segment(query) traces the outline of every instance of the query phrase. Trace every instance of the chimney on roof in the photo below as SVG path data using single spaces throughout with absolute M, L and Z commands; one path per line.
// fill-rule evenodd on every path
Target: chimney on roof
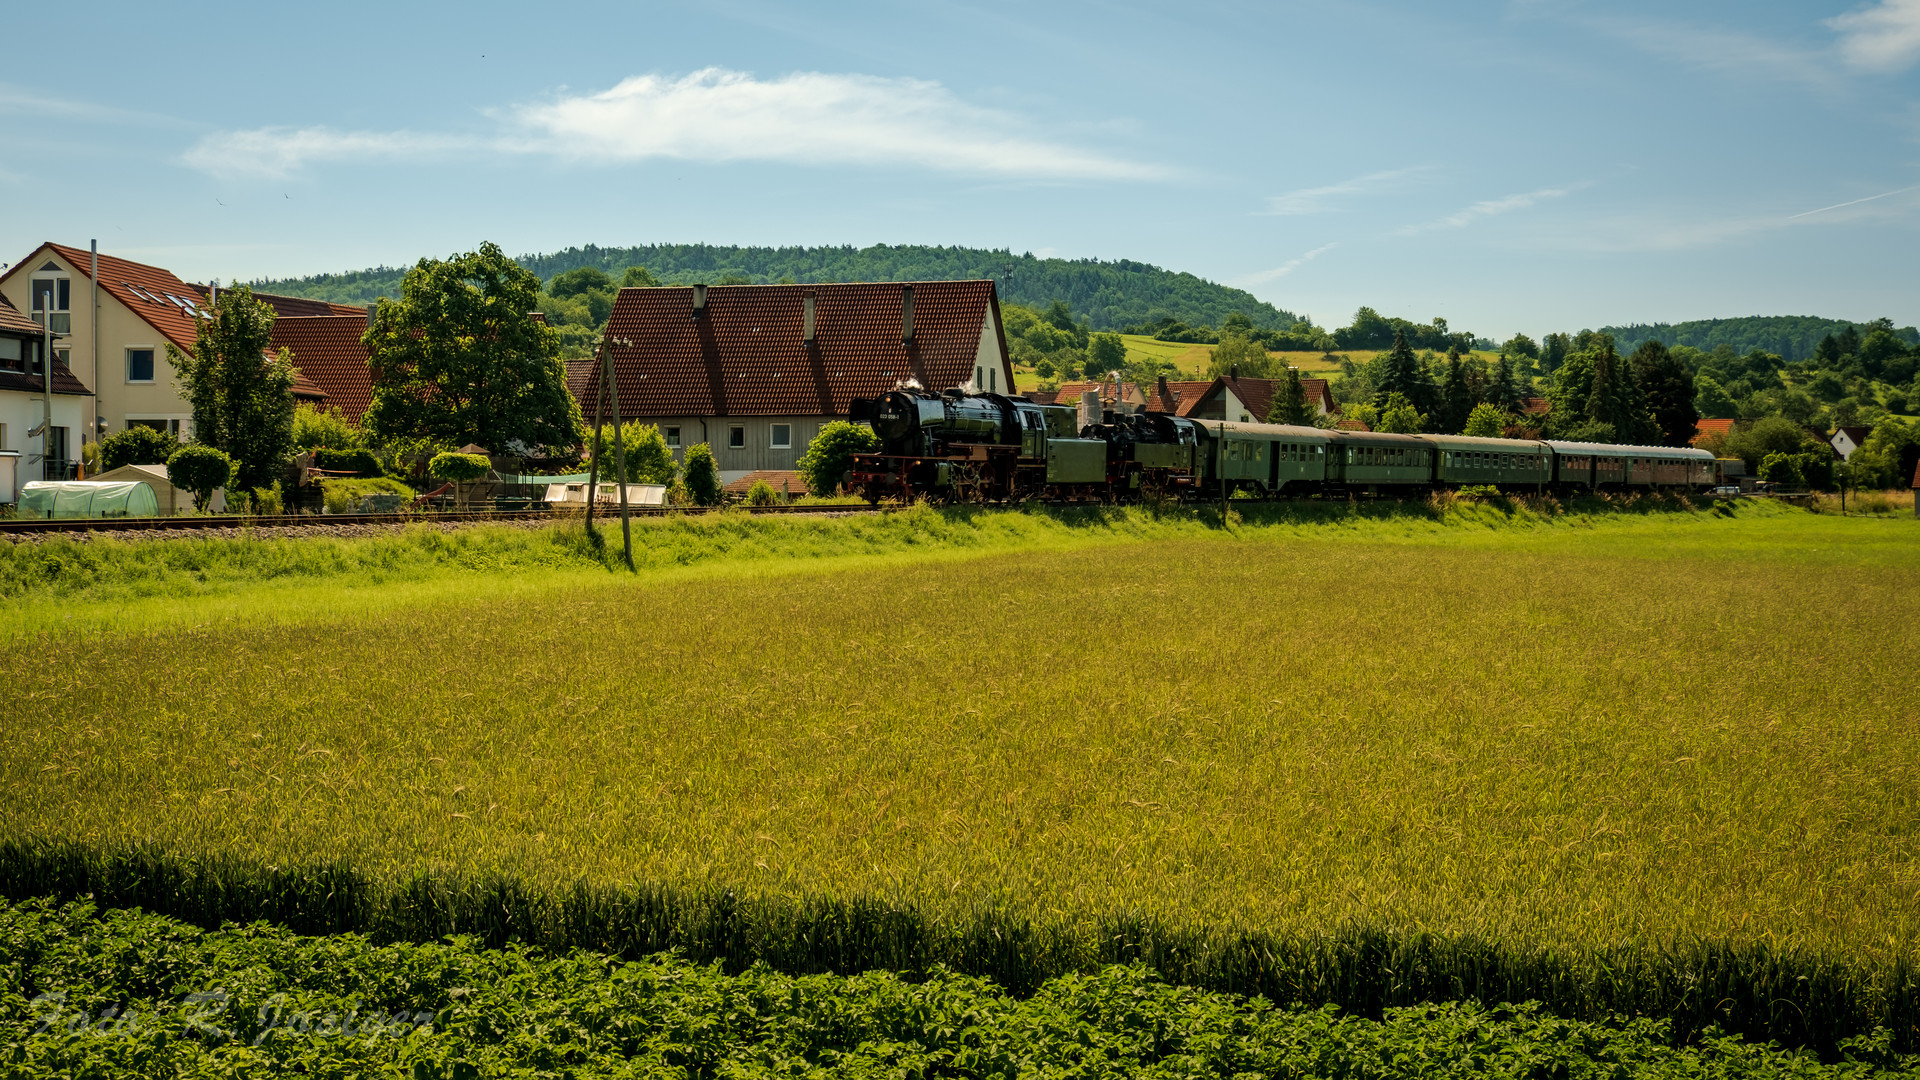
M 1157 384 L 1157 393 L 1163 400 L 1170 397 L 1167 377 L 1163 374 L 1158 377 Z
M 915 339 L 914 314 L 914 289 L 912 285 L 903 286 L 902 295 L 902 341 L 904 347 L 913 344 Z
M 1237 365 L 1238 364 L 1230 365 L 1229 377 L 1235 380 L 1238 378 Z
M 816 333 L 816 296 L 810 293 L 804 297 L 803 323 L 803 344 L 808 345 L 814 344 Z
M 706 313 L 707 293 L 707 287 L 703 282 L 693 285 L 693 319 L 698 320 L 703 319 Z
M 367 322 L 370 327 L 374 322 L 377 309 L 377 303 L 370 303 L 366 305 Z

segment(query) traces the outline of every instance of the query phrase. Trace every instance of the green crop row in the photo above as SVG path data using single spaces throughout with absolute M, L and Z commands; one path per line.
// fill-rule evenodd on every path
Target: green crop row
M 714 887 L 576 886 L 553 894 L 506 877 L 420 876 L 385 884 L 342 865 L 272 867 L 220 855 L 182 860 L 143 848 L 104 852 L 75 843 L 0 843 L 0 896 L 76 900 L 155 911 L 207 929 L 260 921 L 315 934 L 365 933 L 371 941 L 428 943 L 459 935 L 478 948 L 533 947 L 557 954 L 581 948 L 629 961 L 666 951 L 737 974 L 761 967 L 792 973 L 943 970 L 988 980 L 1016 996 L 1042 992 L 1052 981 L 1130 964 L 1168 983 L 1310 1006 L 1330 1005 L 1370 1019 L 1435 1002 L 1534 1001 L 1546 1015 L 1598 1023 L 1620 1015 L 1659 1020 L 1661 1036 L 1689 1044 L 1721 1032 L 1837 1054 L 1850 1038 L 1872 1035 L 1903 1051 L 1914 1047 L 1920 1028 L 1920 977 L 1907 962 L 1867 966 L 1817 954 L 1697 941 L 1664 948 L 1557 949 L 1457 935 L 1397 932 L 1350 925 L 1319 934 L 1231 933 L 1127 914 L 1094 920 L 1037 920 L 1006 909 L 936 913 L 875 900 L 755 895 Z
M 769 1077 L 1418 1077 L 1435 1076 L 1609 1078 L 1626 1076 L 1865 1078 L 1912 1074 L 1920 1060 L 1893 1052 L 1885 1031 L 1844 1043 L 1829 1061 L 1708 1031 L 1692 1045 L 1675 1046 L 1668 1023 L 1652 1020 L 1569 1021 L 1532 1006 L 1433 1005 L 1388 1009 L 1379 1020 L 1170 985 L 1139 963 L 1055 977 L 1018 996 L 986 980 L 935 966 L 913 974 L 787 975 L 761 966 L 734 975 L 669 954 L 627 962 L 589 951 L 484 948 L 470 937 L 425 944 L 378 944 L 357 934 L 312 939 L 265 925 L 206 932 L 153 914 L 36 902 L 0 907 L 0 1056 L 9 1077 L 324 1075 L 328 1076 Z

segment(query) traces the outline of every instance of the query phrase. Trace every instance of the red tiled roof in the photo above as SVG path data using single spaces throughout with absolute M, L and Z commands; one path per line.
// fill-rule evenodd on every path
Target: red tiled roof
M 1162 380 L 1157 382 L 1146 404 L 1146 411 L 1187 417 L 1200 402 L 1213 385 L 1214 381 L 1170 381 Z
M 1835 436 L 1845 433 L 1856 446 L 1863 445 L 1873 430 L 1871 426 L 1843 426 L 1836 429 Z
M 593 390 L 597 369 L 592 358 L 564 360 L 567 389 L 580 405 L 586 419 L 591 423 L 594 406 Z
M 1697 445 L 1708 436 L 1717 434 L 1723 436 L 1731 435 L 1735 419 L 1698 419 L 1696 423 L 1696 432 L 1690 441 L 1690 445 Z
M 338 304 L 319 300 L 253 291 L 253 298 L 268 305 L 278 317 L 328 316 L 332 315 L 365 317 L 365 308 Z M 209 294 L 208 286 L 198 284 L 189 284 L 204 304 Z
M 1351 419 L 1344 419 L 1336 422 L 1336 430 L 1367 432 L 1373 430 L 1363 421 Z
M 4 296 L 0 296 L 0 330 L 21 331 L 36 336 L 42 336 L 44 332 L 42 325 L 19 311 Z
M 1545 397 L 1531 396 L 1523 399 L 1522 413 L 1532 415 L 1543 415 L 1551 412 L 1552 406 L 1551 401 Z
M 605 335 L 632 343 L 609 346 L 615 362 L 623 418 L 736 415 L 844 415 L 852 398 L 878 396 L 911 376 L 935 391 L 971 382 L 984 323 L 990 314 L 999 325 L 997 294 L 992 280 L 900 283 L 720 286 L 708 287 L 705 317 L 694 320 L 692 288 L 632 288 L 620 290 Z M 902 288 L 908 283 L 914 287 L 915 339 L 911 347 L 902 346 Z M 816 342 L 810 349 L 802 342 L 804 297 L 816 296 Z M 1011 369 L 1005 363 L 1004 335 L 998 335 L 999 386 L 1012 393 Z M 590 393 L 582 409 L 593 408 Z
M 199 305 L 203 299 L 193 286 L 164 269 L 134 262 L 102 253 L 99 257 L 99 286 L 101 291 L 123 304 L 179 348 L 190 352 L 196 341 L 195 322 L 189 310 L 167 300 L 168 293 L 193 306 Z M 38 263 L 41 250 L 52 249 L 83 278 L 89 274 L 91 254 L 87 251 L 48 242 L 36 249 L 34 255 L 21 260 L 7 276 Z
M 371 381 L 368 350 L 360 341 L 367 327 L 364 309 L 355 315 L 299 316 L 277 318 L 272 326 L 271 348 L 289 350 L 303 380 L 324 393 L 328 407 L 338 410 L 348 421 L 358 424 L 371 403 Z
M 1110 400 L 1115 384 L 1111 379 L 1103 382 L 1082 381 L 1062 384 L 1058 389 L 1053 403 L 1077 406 L 1083 393 L 1087 391 L 1093 391 L 1099 394 L 1103 401 Z M 1146 396 L 1138 385 L 1132 382 L 1124 382 L 1119 385 L 1120 400 L 1137 403 L 1147 401 Z
M 1331 394 L 1330 382 L 1326 379 L 1312 378 L 1301 378 L 1301 383 L 1306 392 L 1307 399 L 1324 413 L 1334 413 L 1339 411 L 1338 406 Z
M 744 495 L 758 481 L 763 480 L 776 492 L 785 492 L 796 498 L 808 495 L 809 491 L 804 480 L 798 472 L 790 470 L 756 470 L 725 485 L 724 490 L 727 494 Z

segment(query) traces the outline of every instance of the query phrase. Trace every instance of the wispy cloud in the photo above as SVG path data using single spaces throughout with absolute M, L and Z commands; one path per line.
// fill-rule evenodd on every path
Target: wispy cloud
M 1397 231 L 1402 235 L 1449 228 L 1462 228 L 1478 220 L 1532 207 L 1543 201 L 1560 198 L 1589 185 L 1584 183 L 1566 187 L 1546 188 L 1476 202 L 1454 213 L 1424 224 L 1406 226 Z
M 1301 189 L 1270 197 L 1264 214 L 1279 216 L 1298 216 L 1325 213 L 1335 208 L 1335 204 L 1350 196 L 1357 196 L 1400 188 L 1421 175 L 1435 171 L 1435 166 L 1424 165 L 1376 172 L 1350 178 L 1330 185 Z
M 0 83 L 0 114 L 57 119 L 67 121 L 145 126 L 186 127 L 196 126 L 189 122 L 169 115 L 100 105 L 88 102 L 50 96 L 6 83 Z
M 1836 83 L 1830 54 L 1784 44 L 1745 32 L 1660 19 L 1609 17 L 1582 17 L 1575 22 L 1648 53 L 1697 70 L 1750 77 L 1758 75 L 1824 89 Z
M 1840 33 L 1840 52 L 1849 65 L 1864 70 L 1878 72 L 1895 72 L 1911 66 L 1920 56 L 1920 0 L 1880 0 L 1878 4 L 1827 19 L 1824 24 Z
M 1287 276 L 1300 267 L 1338 246 L 1338 242 L 1332 242 L 1307 252 L 1277 267 L 1246 276 L 1241 282 L 1247 285 L 1258 285 Z
M 538 155 L 590 163 L 672 159 L 707 162 L 776 161 L 816 165 L 898 166 L 947 172 L 1033 179 L 1158 179 L 1173 171 L 1062 143 L 1020 116 L 967 103 L 938 83 L 921 80 L 810 72 L 763 80 L 746 73 L 710 68 L 680 78 L 647 74 L 630 78 L 607 90 L 492 111 L 498 130 L 481 137 L 409 132 L 341 132 L 326 128 L 268 128 L 210 134 L 184 156 L 189 165 L 215 174 L 283 176 L 314 162 L 372 158 L 421 158 L 463 153 Z

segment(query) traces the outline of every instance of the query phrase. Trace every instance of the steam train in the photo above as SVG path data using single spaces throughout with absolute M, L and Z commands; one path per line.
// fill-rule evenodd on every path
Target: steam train
M 1163 498 L 1203 499 L 1412 494 L 1442 488 L 1487 487 L 1513 493 L 1651 489 L 1707 490 L 1721 481 L 1714 456 L 1702 449 L 1379 433 L 1189 418 L 1105 409 L 1041 404 L 1000 394 L 902 388 L 851 403 L 850 420 L 867 422 L 879 438 L 879 451 L 855 456 L 848 486 L 874 504 L 884 499 L 998 503 L 1030 500 L 1126 502 L 1152 492 Z

